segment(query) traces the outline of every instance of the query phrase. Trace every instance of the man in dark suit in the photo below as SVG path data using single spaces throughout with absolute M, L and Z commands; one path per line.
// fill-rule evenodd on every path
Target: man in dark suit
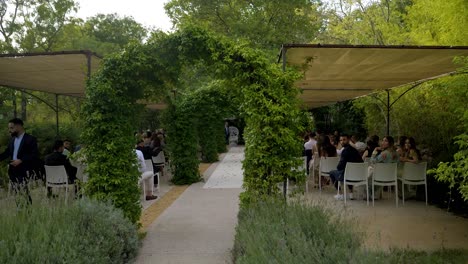
M 70 184 L 74 184 L 76 179 L 77 169 L 76 167 L 72 166 L 70 162 L 67 157 L 63 154 L 64 148 L 64 142 L 61 140 L 55 140 L 53 148 L 53 152 L 45 157 L 45 165 L 52 166 L 59 166 L 63 165 L 65 168 L 68 178 L 68 183 Z M 52 196 L 51 188 L 49 187 L 47 191 L 48 197 Z M 75 194 L 77 189 L 78 188 L 75 188 Z
M 343 182 L 344 180 L 344 173 L 346 166 L 347 162 L 363 163 L 362 157 L 356 149 L 349 144 L 350 139 L 348 135 L 344 134 L 340 136 L 340 142 L 344 149 L 341 151 L 341 155 L 339 163 L 337 166 L 337 170 L 330 171 L 330 177 L 335 186 L 336 189 L 338 189 L 338 181 Z M 350 190 L 349 199 L 353 199 L 352 186 L 347 186 Z M 339 200 L 343 200 L 343 196 L 344 195 L 340 194 L 335 195 L 335 199 Z
M 27 185 L 27 173 L 33 169 L 35 163 L 38 159 L 38 147 L 36 138 L 26 133 L 25 133 L 23 120 L 16 118 L 9 120 L 8 126 L 9 132 L 12 138 L 11 138 L 6 150 L 0 155 L 0 160 L 9 159 L 9 167 L 8 172 L 11 183 L 16 194 L 23 190 L 27 197 L 27 201 L 30 203 L 32 202 Z

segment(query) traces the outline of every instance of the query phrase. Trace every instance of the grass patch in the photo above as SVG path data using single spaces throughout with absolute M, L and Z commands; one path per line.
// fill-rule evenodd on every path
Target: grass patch
M 271 198 L 252 204 L 248 207 L 240 208 L 233 252 L 233 263 L 253 263 L 257 264 L 264 263 L 364 263 L 464 263 L 468 263 L 468 250 L 441 250 L 434 252 L 426 252 L 407 249 L 393 249 L 388 252 L 371 251 L 363 248 L 363 233 L 357 228 L 357 224 L 347 219 L 321 204 L 307 205 L 300 201 L 292 201 L 286 204 L 283 200 Z

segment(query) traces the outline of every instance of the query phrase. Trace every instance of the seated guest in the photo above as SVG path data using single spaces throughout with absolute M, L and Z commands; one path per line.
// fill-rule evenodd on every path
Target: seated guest
M 336 148 L 332 144 L 329 137 L 325 135 L 322 134 L 320 137 L 319 141 L 320 143 L 320 147 L 318 151 L 319 155 L 319 157 L 337 157 L 337 152 Z M 317 145 L 318 147 L 319 143 L 317 143 Z
M 61 140 L 56 140 L 54 143 L 53 149 L 53 153 L 50 154 L 45 157 L 45 165 L 52 166 L 59 166 L 63 165 L 65 168 L 68 178 L 68 183 L 70 184 L 74 184 L 76 179 L 77 169 L 76 167 L 72 166 L 70 162 L 67 157 L 63 155 L 64 147 L 64 142 Z M 48 197 L 52 196 L 51 188 L 49 186 L 47 192 Z M 77 188 L 76 187 L 75 190 L 75 194 L 77 190 Z
M 311 132 L 306 138 L 308 139 L 308 141 L 304 143 L 304 149 L 306 157 L 306 166 L 307 174 L 309 174 L 310 170 L 311 169 L 309 169 L 311 165 L 310 163 L 313 157 L 313 152 L 314 148 L 317 143 L 317 142 L 315 139 L 316 135 L 315 132 Z
M 344 173 L 346 166 L 347 162 L 357 162 L 362 163 L 363 161 L 358 151 L 349 144 L 349 136 L 345 134 L 340 136 L 340 141 L 343 147 L 340 160 L 336 170 L 330 171 L 330 177 L 335 187 L 338 191 L 338 181 L 343 182 L 344 180 Z M 335 195 L 335 199 L 339 200 L 343 200 L 343 195 L 339 193 Z M 352 186 L 347 186 L 350 189 L 349 198 L 353 200 Z
M 152 150 L 150 146 L 145 146 L 144 141 L 140 139 L 140 140 L 137 141 L 137 145 L 136 149 L 142 152 L 143 155 L 145 160 L 153 158 L 152 157 Z
M 396 146 L 396 150 L 400 158 L 404 156 L 405 148 L 405 143 L 407 139 L 407 137 L 405 136 L 400 136 L 399 139 L 398 145 Z
M 410 137 L 406 139 L 405 143 L 405 147 L 403 155 L 404 156 L 400 158 L 400 161 L 404 162 L 408 162 L 417 163 L 421 160 L 421 156 L 420 152 L 416 147 L 416 143 L 413 137 Z
M 148 131 L 144 133 L 143 136 L 144 146 L 150 146 L 151 142 L 152 132 L 150 131 Z
M 377 163 L 394 163 L 398 162 L 399 158 L 399 153 L 395 150 L 394 145 L 394 141 L 393 137 L 389 136 L 385 136 L 382 141 L 381 146 L 382 147 L 376 147 L 372 153 L 371 160 L 372 162 Z
M 143 154 L 140 150 L 135 149 L 135 152 L 137 156 L 138 164 L 138 168 L 139 172 L 143 175 L 143 173 L 147 172 L 149 168 L 146 168 L 146 165 L 145 160 Z M 146 200 L 152 200 L 157 199 L 157 196 L 155 196 L 152 194 L 151 187 L 152 181 L 150 177 L 148 183 L 146 186 L 147 186 L 146 190 L 144 190 Z M 145 180 L 147 179 L 142 179 Z
M 389 136 L 385 136 L 382 141 L 381 147 L 376 147 L 372 153 L 371 160 L 372 164 L 375 163 L 397 163 L 399 160 L 399 155 L 394 146 L 394 141 L 393 137 Z M 371 165 L 368 170 L 369 180 L 369 194 L 371 194 L 373 170 L 374 170 L 373 165 Z M 374 189 L 375 193 L 379 193 L 382 186 L 377 186 L 375 190 Z
M 71 155 L 71 140 L 67 139 L 66 139 L 62 142 L 64 142 L 64 149 L 62 154 L 68 157 Z
M 373 152 L 376 147 L 378 147 L 379 143 L 379 137 L 376 135 L 374 135 L 367 139 L 367 145 L 365 150 L 362 156 L 363 160 L 365 160 L 365 158 L 371 158 Z

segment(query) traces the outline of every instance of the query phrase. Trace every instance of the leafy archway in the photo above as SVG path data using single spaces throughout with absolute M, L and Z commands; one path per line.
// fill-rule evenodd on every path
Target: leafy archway
M 98 199 L 111 199 L 132 221 L 136 222 L 141 212 L 138 202 L 139 195 L 137 183 L 139 175 L 136 164 L 132 131 L 134 116 L 138 108 L 137 100 L 151 96 L 161 97 L 177 86 L 180 79 L 180 69 L 194 62 L 202 61 L 214 69 L 219 79 L 228 81 L 232 87 L 237 87 L 235 94 L 242 103 L 239 108 L 246 122 L 245 138 L 246 146 L 244 166 L 244 192 L 242 202 L 248 202 L 260 195 L 274 193 L 276 183 L 293 174 L 291 167 L 297 166 L 300 162 L 296 157 L 300 155 L 301 145 L 297 137 L 300 130 L 300 112 L 297 98 L 298 90 L 293 87 L 293 82 L 298 76 L 295 71 L 283 71 L 278 65 L 270 64 L 261 52 L 214 36 L 203 30 L 196 28 L 186 28 L 171 35 L 157 34 L 144 45 L 131 45 L 123 52 L 105 59 L 101 70 L 88 82 L 87 99 L 83 108 L 83 116 L 85 123 L 84 139 L 87 144 L 86 153 L 90 178 L 85 190 L 89 195 Z M 183 157 L 186 161 L 176 164 L 175 173 L 185 172 L 177 176 L 181 183 L 189 183 L 198 180 L 196 154 L 195 149 L 184 149 Z M 182 110 L 173 111 L 177 120 L 184 120 L 180 128 L 190 127 L 190 120 L 184 119 L 184 113 L 190 112 L 189 102 L 172 105 Z M 194 135 L 189 129 L 177 140 L 192 140 Z

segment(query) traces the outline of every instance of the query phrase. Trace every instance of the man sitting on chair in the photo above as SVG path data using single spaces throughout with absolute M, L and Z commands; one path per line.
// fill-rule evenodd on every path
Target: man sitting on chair
M 53 149 L 53 153 L 50 154 L 45 157 L 45 165 L 52 166 L 59 166 L 63 165 L 65 168 L 68 178 L 68 183 L 70 184 L 74 184 L 76 179 L 77 169 L 76 167 L 72 166 L 70 162 L 67 157 L 63 154 L 64 148 L 64 142 L 61 140 L 56 140 L 54 143 Z M 47 196 L 50 197 L 52 196 L 52 192 L 50 187 L 48 187 L 47 192 Z M 77 188 L 75 188 L 75 193 L 76 195 Z
M 362 163 L 363 161 L 361 156 L 359 152 L 353 147 L 350 144 L 348 135 L 344 134 L 340 136 L 340 142 L 343 147 L 339 163 L 337 166 L 337 170 L 330 171 L 330 177 L 335 186 L 336 189 L 338 189 L 338 182 L 344 182 L 344 173 L 346 166 L 346 162 L 351 162 Z M 338 193 L 334 198 L 338 200 L 343 200 L 343 195 Z M 349 199 L 353 199 L 352 186 L 348 186 L 350 190 Z
M 141 174 L 142 172 L 142 180 L 148 180 L 144 178 L 147 176 L 145 174 L 147 173 L 153 177 L 154 177 L 152 174 L 152 167 L 150 173 L 149 170 L 150 168 L 147 170 L 143 153 L 140 150 L 136 149 L 135 148 L 135 152 L 137 156 L 138 164 L 138 169 Z M 147 185 L 145 191 L 144 189 L 145 195 L 145 199 L 148 200 L 152 200 L 157 199 L 157 196 L 153 195 L 151 189 L 150 185 Z

